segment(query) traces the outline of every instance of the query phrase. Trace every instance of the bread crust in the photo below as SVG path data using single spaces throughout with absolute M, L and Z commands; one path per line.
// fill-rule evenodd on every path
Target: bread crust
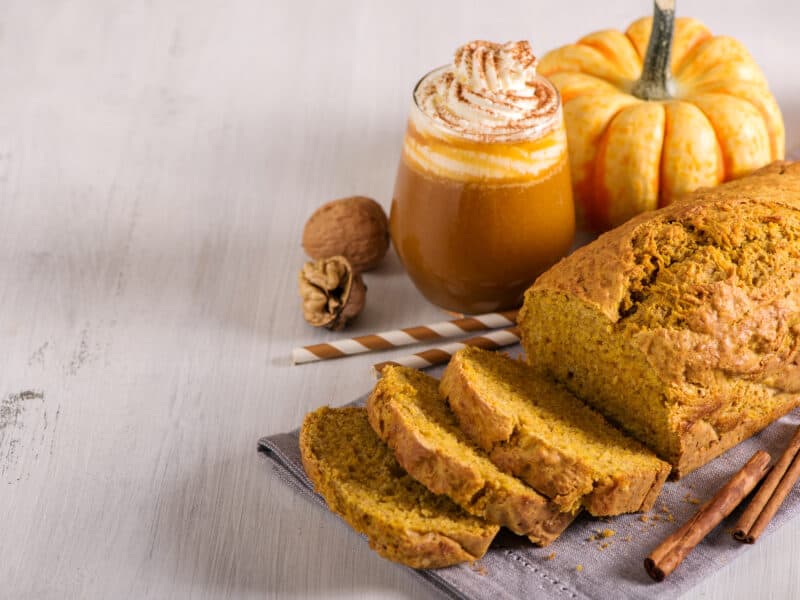
M 776 420 L 796 408 L 800 403 L 795 395 L 788 395 L 785 401 L 777 405 L 773 411 L 766 413 L 761 419 L 749 419 L 743 421 L 733 429 L 720 434 L 716 433 L 713 427 L 704 421 L 697 421 L 684 435 L 681 439 L 681 450 L 678 462 L 672 467 L 671 479 L 679 479 L 707 463 L 744 440 L 757 433 Z
M 488 479 L 476 463 L 474 452 L 480 452 L 455 437 L 459 447 L 443 448 L 421 430 L 419 418 L 415 419 L 403 406 L 404 400 L 390 390 L 386 382 L 396 376 L 402 377 L 404 368 L 389 367 L 367 400 L 367 412 L 372 429 L 392 448 L 399 463 L 409 474 L 435 494 L 445 494 L 467 511 L 499 525 L 505 526 L 518 535 L 526 535 L 534 543 L 545 546 L 555 540 L 574 519 L 574 515 L 563 512 L 557 506 L 535 491 L 498 470 L 493 479 Z
M 367 419 L 365 408 L 351 408 L 333 409 L 324 407 L 307 415 L 301 428 L 299 443 L 303 466 L 316 491 L 324 498 L 330 510 L 338 515 L 357 531 L 366 535 L 371 548 L 384 558 L 418 569 L 439 568 L 479 559 L 485 553 L 500 527 L 487 525 L 481 534 L 476 534 L 465 528 L 456 534 L 430 530 L 415 530 L 406 526 L 399 526 L 384 513 L 346 493 L 344 489 L 345 481 L 341 472 L 334 473 L 329 470 L 325 456 L 318 456 L 314 449 L 314 436 L 320 435 L 319 423 L 335 411 L 356 411 L 362 413 L 365 423 Z
M 611 516 L 631 512 L 650 511 L 670 471 L 669 466 L 662 462 L 656 470 L 638 470 L 598 480 L 589 466 L 571 457 L 561 449 L 550 445 L 534 432 L 518 424 L 511 413 L 496 405 L 474 386 L 474 381 L 465 368 L 462 351 L 454 356 L 442 376 L 440 388 L 457 417 L 460 425 L 502 470 L 520 477 L 535 489 L 550 498 L 564 510 L 574 511 L 582 507 L 595 516 Z M 484 415 L 492 416 L 484 421 Z M 487 421 L 491 427 L 483 427 Z M 503 427 L 497 427 L 497 423 L 503 423 Z
M 562 382 L 583 399 L 672 464 L 672 477 L 681 478 L 800 405 L 800 254 L 796 252 L 800 217 L 800 163 L 778 161 L 744 178 L 697 192 L 667 207 L 638 216 L 573 253 L 541 276 L 529 290 L 519 318 L 527 358 L 534 367 Z M 533 334 L 545 330 L 542 313 L 533 322 L 534 304 L 557 295 L 567 306 L 580 304 L 599 315 L 598 331 L 608 329 L 608 341 L 619 344 L 627 356 L 639 357 L 647 376 L 657 383 L 649 388 L 647 401 L 664 405 L 666 415 L 659 426 L 663 440 L 649 437 L 644 423 L 633 424 L 629 414 L 645 410 L 636 398 L 625 399 L 626 406 L 614 408 L 615 396 L 598 381 L 601 376 L 618 378 L 618 398 L 642 379 L 642 372 L 628 374 L 625 363 L 614 366 L 589 364 L 598 346 L 581 346 L 586 358 L 577 358 L 581 378 L 595 372 L 597 385 L 568 378 L 572 370 L 564 366 L 563 346 L 578 344 L 574 339 L 553 340 L 554 332 Z M 658 312 L 664 317 L 643 318 L 642 311 L 652 306 L 652 292 L 659 284 Z M 688 242 L 697 246 L 691 252 L 682 252 Z M 746 268 L 744 260 L 753 260 L 753 269 Z M 667 285 L 675 289 L 673 295 L 663 291 Z M 752 248 L 755 259 L 744 254 Z

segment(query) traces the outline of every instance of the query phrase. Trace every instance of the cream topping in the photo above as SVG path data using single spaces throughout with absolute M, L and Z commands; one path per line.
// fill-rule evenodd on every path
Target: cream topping
M 473 41 L 457 49 L 452 66 L 432 72 L 421 81 L 415 92 L 415 100 L 421 111 L 440 124 L 461 135 L 482 141 L 509 141 L 535 137 L 551 127 L 558 120 L 553 118 L 558 112 L 560 105 L 556 90 L 549 82 L 536 74 L 536 60 L 527 41 L 500 44 L 484 41 Z

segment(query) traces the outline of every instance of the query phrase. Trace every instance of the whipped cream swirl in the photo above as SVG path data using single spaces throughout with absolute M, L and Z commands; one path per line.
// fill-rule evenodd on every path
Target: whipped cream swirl
M 560 107 L 558 95 L 551 83 L 536 74 L 537 61 L 528 42 L 524 41 L 501 44 L 484 41 L 473 41 L 456 50 L 453 66 L 432 72 L 421 81 L 415 92 L 415 101 L 422 112 L 448 128 L 466 137 L 482 141 L 510 141 L 538 136 L 552 127 Z

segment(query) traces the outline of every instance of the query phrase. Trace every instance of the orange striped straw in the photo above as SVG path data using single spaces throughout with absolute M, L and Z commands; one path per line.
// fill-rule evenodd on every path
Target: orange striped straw
M 423 369 L 448 362 L 453 354 L 467 346 L 474 346 L 489 350 L 493 350 L 518 343 L 520 339 L 520 332 L 518 327 L 514 326 L 457 342 L 447 344 L 394 360 L 378 363 L 372 366 L 375 376 L 380 377 L 382 370 L 388 365 L 403 366 L 419 369 Z
M 292 353 L 293 364 L 298 364 L 341 357 L 373 351 L 386 350 L 413 344 L 428 340 L 454 338 L 471 332 L 512 326 L 516 323 L 517 310 L 502 312 L 490 313 L 430 324 L 389 331 L 326 343 L 317 344 L 294 349 Z

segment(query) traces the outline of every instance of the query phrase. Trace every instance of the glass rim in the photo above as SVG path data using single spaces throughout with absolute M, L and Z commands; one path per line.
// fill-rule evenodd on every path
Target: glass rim
M 412 101 L 413 107 L 417 109 L 418 113 L 422 115 L 429 125 L 447 132 L 449 134 L 467 139 L 474 139 L 478 136 L 473 136 L 459 132 L 438 121 L 422 109 L 417 101 L 417 92 L 421 85 L 429 76 L 442 71 L 453 68 L 451 64 L 446 64 L 432 69 L 421 76 L 412 89 Z M 533 125 L 520 131 L 512 140 L 506 141 L 502 140 L 492 141 L 489 143 L 510 143 L 533 140 L 543 136 L 550 132 L 552 123 L 557 120 L 563 111 L 562 99 L 559 91 L 555 85 L 546 77 L 536 72 L 535 78 L 543 81 L 552 88 L 555 93 L 558 104 L 558 109 L 546 122 L 547 127 L 542 127 L 537 136 L 525 136 L 526 133 L 539 129 L 538 125 Z

